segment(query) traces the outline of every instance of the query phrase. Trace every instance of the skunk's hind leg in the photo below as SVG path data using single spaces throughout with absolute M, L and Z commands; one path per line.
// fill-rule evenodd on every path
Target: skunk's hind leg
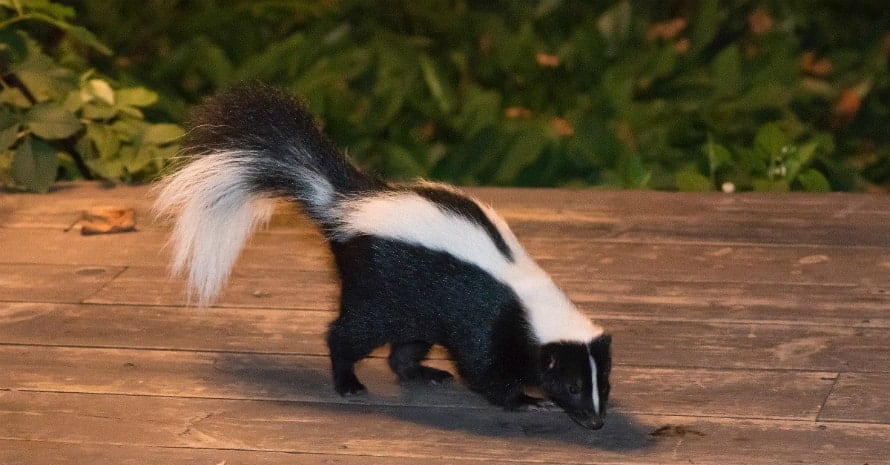
M 432 344 L 421 341 L 404 343 L 391 343 L 391 351 L 388 360 L 390 368 L 397 374 L 399 381 L 403 382 L 420 380 L 428 382 L 432 384 L 440 384 L 454 377 L 452 374 L 446 371 L 425 366 L 419 363 L 425 359 L 430 349 Z
M 357 378 L 354 371 L 355 363 L 369 355 L 372 350 L 382 344 L 376 342 L 366 333 L 361 337 L 356 337 L 358 331 L 352 330 L 347 322 L 342 316 L 330 324 L 327 340 L 330 352 L 335 390 L 342 396 L 361 394 L 365 392 L 366 388 Z

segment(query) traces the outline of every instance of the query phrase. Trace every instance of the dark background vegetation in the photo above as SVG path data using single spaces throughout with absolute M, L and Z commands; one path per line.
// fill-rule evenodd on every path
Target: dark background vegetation
M 890 185 L 890 78 L 890 10 L 877 1 L 701 0 L 591 2 L 575 0 L 501 1 L 193 0 L 107 1 L 0 0 L 3 86 L 0 119 L 0 178 L 8 184 L 46 191 L 51 177 L 94 177 L 135 182 L 154 179 L 174 153 L 189 106 L 220 89 L 243 80 L 260 80 L 289 89 L 305 101 L 331 138 L 361 166 L 396 180 L 421 176 L 465 185 L 594 186 L 680 190 L 886 190 Z M 59 82 L 33 78 L 35 68 L 59 78 Z M 31 10 L 48 17 L 9 21 Z

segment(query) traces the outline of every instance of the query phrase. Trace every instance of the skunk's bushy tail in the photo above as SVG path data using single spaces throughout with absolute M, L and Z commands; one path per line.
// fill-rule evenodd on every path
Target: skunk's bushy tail
M 173 219 L 175 223 L 171 240 L 173 251 L 173 273 L 187 275 L 190 295 L 195 295 L 200 306 L 209 303 L 221 290 L 244 243 L 258 225 L 267 222 L 272 213 L 275 198 L 281 197 L 298 201 L 308 215 L 327 231 L 332 230 L 337 219 L 330 215 L 334 203 L 355 194 L 382 189 L 383 183 L 358 171 L 317 129 L 310 116 L 296 100 L 282 91 L 258 84 L 242 84 L 208 100 L 193 112 L 191 129 L 183 142 L 183 156 L 189 160 L 188 164 L 163 182 L 155 206 L 157 214 Z

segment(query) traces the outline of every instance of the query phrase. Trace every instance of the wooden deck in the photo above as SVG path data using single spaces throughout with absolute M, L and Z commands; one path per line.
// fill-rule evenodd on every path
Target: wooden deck
M 103 189 L 76 183 L 47 196 L 0 194 L 0 464 L 466 464 L 787 464 L 890 464 L 890 197 L 861 195 L 743 195 L 495 189 L 473 190 L 507 217 L 522 242 L 584 311 L 614 334 L 613 407 L 603 431 L 583 431 L 559 411 L 509 412 L 493 407 L 458 383 L 439 386 L 398 386 L 385 364 L 385 348 L 358 367 L 370 394 L 360 399 L 340 399 L 332 389 L 324 340 L 325 325 L 334 315 L 338 295 L 330 257 L 316 230 L 286 210 L 250 243 L 219 306 L 204 310 L 184 306 L 182 281 L 166 277 L 165 226 L 152 222 L 148 187 Z M 138 232 L 84 237 L 70 228 L 84 209 L 106 205 L 136 208 Z M 433 364 L 448 366 L 447 354 L 438 350 Z

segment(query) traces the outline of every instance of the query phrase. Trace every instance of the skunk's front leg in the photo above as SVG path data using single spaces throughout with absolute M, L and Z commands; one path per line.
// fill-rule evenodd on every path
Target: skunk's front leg
M 478 391 L 490 402 L 503 407 L 508 410 L 512 410 L 533 409 L 539 407 L 544 400 L 527 395 L 524 391 L 523 384 L 520 380 L 506 380 L 502 379 L 497 381 L 491 381 L 475 388 Z

